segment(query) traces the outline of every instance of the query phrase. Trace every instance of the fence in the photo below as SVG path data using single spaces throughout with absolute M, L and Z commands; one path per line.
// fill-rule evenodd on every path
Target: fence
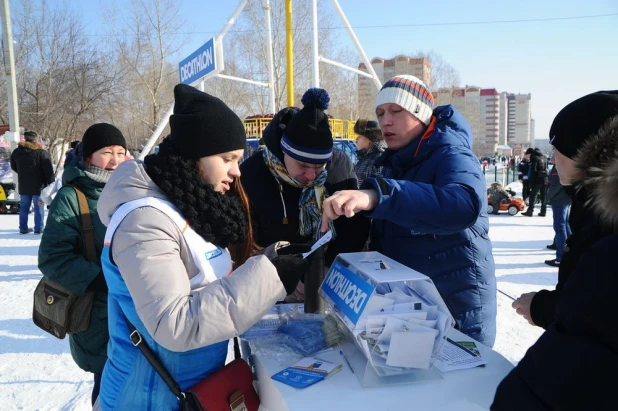
M 505 186 L 513 182 L 518 181 L 518 165 L 516 164 L 512 166 L 497 167 L 499 166 L 483 166 L 483 173 L 485 176 L 487 186 L 494 182 L 497 182 Z

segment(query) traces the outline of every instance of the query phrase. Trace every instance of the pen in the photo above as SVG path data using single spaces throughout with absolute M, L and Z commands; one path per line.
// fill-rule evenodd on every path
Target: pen
M 468 349 L 460 344 L 454 341 L 447 337 L 446 340 L 457 347 L 463 350 L 474 357 L 477 357 L 478 355 L 472 351 Z
M 350 363 L 341 350 L 340 349 L 340 354 L 344 359 L 346 363 L 350 369 L 353 374 L 354 374 L 354 371 Z

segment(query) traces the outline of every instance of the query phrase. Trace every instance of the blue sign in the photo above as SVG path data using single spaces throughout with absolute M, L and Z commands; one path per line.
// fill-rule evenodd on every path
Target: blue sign
M 179 63 L 180 82 L 184 84 L 191 84 L 208 74 L 212 72 L 216 69 L 216 60 L 215 45 L 214 38 L 207 42 L 197 50 Z
M 335 261 L 321 286 L 322 290 L 333 302 L 338 309 L 355 325 L 358 321 L 365 307 L 374 291 L 375 287 L 362 279 L 338 261 Z

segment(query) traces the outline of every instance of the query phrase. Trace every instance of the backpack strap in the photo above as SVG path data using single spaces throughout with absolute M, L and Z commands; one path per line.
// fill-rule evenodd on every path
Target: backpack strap
M 94 227 L 90 213 L 90 209 L 85 194 L 74 185 L 71 186 L 75 191 L 77 196 L 82 226 L 82 230 L 84 237 L 84 242 L 87 261 L 95 262 L 99 262 L 96 253 L 96 249 L 94 233 Z

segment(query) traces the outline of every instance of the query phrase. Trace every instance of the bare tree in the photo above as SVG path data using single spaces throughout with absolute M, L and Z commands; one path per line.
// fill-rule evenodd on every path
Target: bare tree
M 108 64 L 108 58 L 100 48 L 95 47 L 84 33 L 84 29 L 78 16 L 64 5 L 50 5 L 47 1 L 23 0 L 16 6 L 13 21 L 16 43 L 16 59 L 19 102 L 21 123 L 27 128 L 37 131 L 47 142 L 50 153 L 56 157 L 59 163 L 62 159 L 61 152 L 65 141 L 74 139 L 84 131 L 91 123 L 93 114 L 97 111 L 104 97 L 111 89 L 118 71 Z
M 173 100 L 173 87 L 178 81 L 176 65 L 170 62 L 169 58 L 181 49 L 185 37 L 179 34 L 185 22 L 179 14 L 180 3 L 175 0 L 131 0 L 129 4 L 129 13 L 125 16 L 116 16 L 116 7 L 107 11 L 110 28 L 118 49 L 118 63 L 128 71 L 123 81 L 125 86 L 123 106 L 113 106 L 108 113 L 117 118 L 124 125 L 133 148 L 140 149 L 144 142 L 159 124 L 164 113 Z
M 433 91 L 443 88 L 456 87 L 460 85 L 460 78 L 459 73 L 453 66 L 446 62 L 442 56 L 432 49 L 430 52 L 419 52 L 415 54 L 415 57 L 424 57 L 430 60 L 431 68 L 431 81 L 428 87 Z

